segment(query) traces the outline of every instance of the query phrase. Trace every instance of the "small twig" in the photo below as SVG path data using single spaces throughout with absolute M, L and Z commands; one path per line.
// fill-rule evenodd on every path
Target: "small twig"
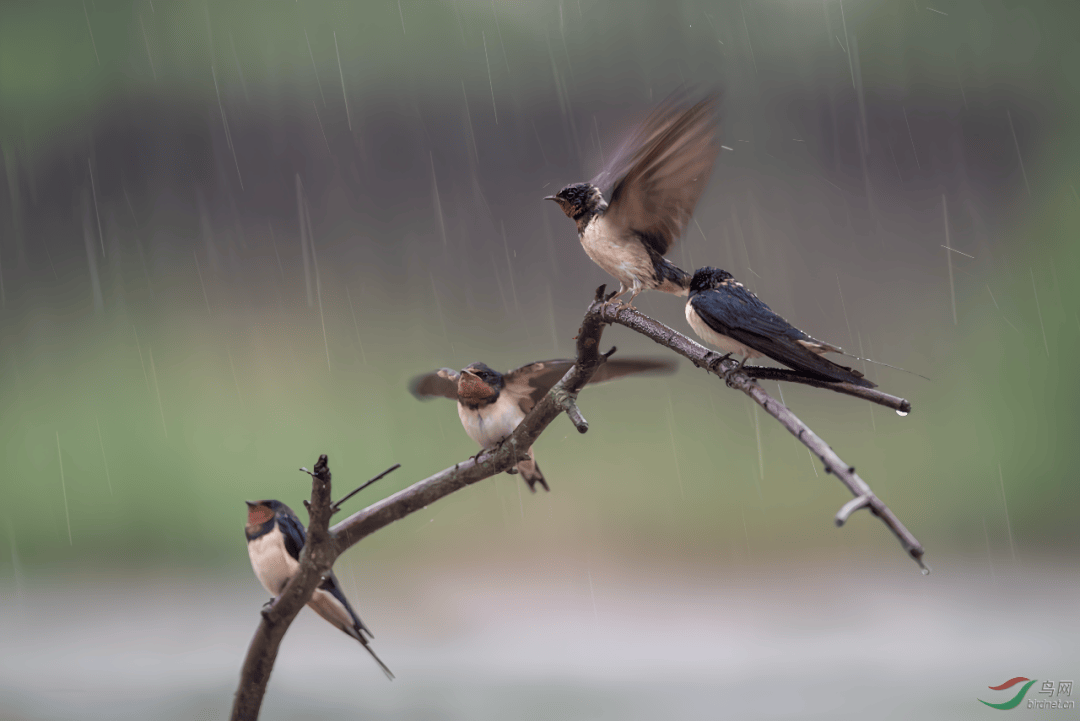
M 555 401 L 558 407 L 565 412 L 578 431 L 583 434 L 587 432 L 589 427 L 587 421 L 582 415 L 576 404 L 576 395 L 572 395 L 561 389 L 556 393 L 553 388 L 552 393 L 555 393 Z
M 839 527 L 843 526 L 854 512 L 870 505 L 871 500 L 870 496 L 862 495 L 854 498 L 842 506 L 835 517 L 835 524 Z
M 331 505 L 332 514 L 336 514 L 340 510 L 340 506 L 346 501 L 358 493 L 402 466 L 398 463 L 389 468 L 366 482 Z

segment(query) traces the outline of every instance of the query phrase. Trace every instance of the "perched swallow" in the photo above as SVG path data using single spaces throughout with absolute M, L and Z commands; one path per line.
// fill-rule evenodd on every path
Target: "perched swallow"
M 698 336 L 730 355 L 737 354 L 744 356 L 739 368 L 750 358 L 767 356 L 796 370 L 831 382 L 846 382 L 870 388 L 877 386 L 859 372 L 832 362 L 822 357 L 827 352 L 844 353 L 841 349 L 813 338 L 790 324 L 774 312 L 726 271 L 706 266 L 696 271 L 691 282 L 685 312 L 688 322 Z
M 306 540 L 306 531 L 300 520 L 289 507 L 277 500 L 264 500 L 253 502 L 247 500 L 248 518 L 245 530 L 250 558 L 255 575 L 273 598 L 279 595 L 299 568 L 299 557 Z M 389 678 L 393 679 L 394 675 L 370 647 L 368 637 L 374 637 L 353 610 L 342 591 L 335 574 L 331 572 L 316 589 L 308 605 L 326 620 L 362 644 Z
M 438 396 L 457 400 L 459 417 L 468 435 L 484 449 L 490 449 L 508 437 L 531 410 L 566 373 L 574 364 L 574 360 L 550 360 L 532 363 L 502 374 L 481 363 L 474 363 L 459 373 L 447 368 L 413 378 L 409 388 L 418 399 L 425 400 Z M 599 383 L 627 375 L 647 372 L 668 373 L 676 370 L 674 361 L 642 358 L 607 360 L 591 376 L 590 383 Z M 546 490 L 550 490 L 530 447 L 527 451 L 528 458 L 519 461 L 515 467 L 534 493 L 538 484 Z
M 557 202 L 567 216 L 575 221 L 582 246 L 590 259 L 621 282 L 616 296 L 631 291 L 630 304 L 642 290 L 655 289 L 685 297 L 692 276 L 664 258 L 682 234 L 709 179 L 720 148 L 714 139 L 718 123 L 717 97 L 713 95 L 689 106 L 679 91 L 662 102 L 631 135 L 593 182 L 567 185 L 556 194 L 545 198 Z

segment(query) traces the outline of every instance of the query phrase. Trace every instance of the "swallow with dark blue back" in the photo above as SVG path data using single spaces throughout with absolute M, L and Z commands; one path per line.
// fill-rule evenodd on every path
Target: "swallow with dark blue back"
M 245 532 L 250 558 L 255 575 L 274 600 L 298 570 L 300 554 L 306 540 L 306 529 L 292 510 L 286 505 L 276 500 L 247 501 L 248 517 Z M 327 621 L 362 644 L 389 678 L 393 679 L 394 675 L 370 647 L 369 640 L 373 635 L 356 614 L 343 593 L 336 575 L 331 571 L 316 589 L 307 605 Z
M 840 382 L 871 388 L 877 386 L 857 371 L 825 359 L 822 354 L 832 352 L 847 355 L 840 348 L 817 340 L 793 326 L 773 311 L 725 270 L 709 267 L 696 270 L 689 287 L 689 297 L 685 307 L 686 318 L 696 334 L 728 355 L 742 355 L 740 370 L 748 359 L 766 356 L 802 373 L 827 381 Z

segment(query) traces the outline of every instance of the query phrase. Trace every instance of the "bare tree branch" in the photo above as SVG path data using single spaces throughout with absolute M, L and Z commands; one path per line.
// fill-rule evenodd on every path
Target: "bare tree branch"
M 349 517 L 328 529 L 329 518 L 338 508 L 330 501 L 330 475 L 326 455 L 321 456 L 314 473 L 307 542 L 301 555 L 299 571 L 264 613 L 244 664 L 232 714 L 233 721 L 255 721 L 283 635 L 338 556 L 366 536 L 462 488 L 511 469 L 560 413 L 565 412 L 580 433 L 588 431 L 588 424 L 576 404 L 577 395 L 599 367 L 616 349 L 600 354 L 598 348 L 605 325 L 621 324 L 671 349 L 750 396 L 821 459 L 827 472 L 835 474 L 856 496 L 835 515 L 839 527 L 859 508 L 868 508 L 892 530 L 911 557 L 925 570 L 922 546 L 861 478 L 784 405 L 772 398 L 755 381 L 755 377 L 802 383 L 860 397 L 908 413 L 911 405 L 904 399 L 844 383 L 828 383 L 791 371 L 760 367 L 736 369 L 738 364 L 633 309 L 604 302 L 602 285 L 585 315 L 577 337 L 576 363 L 500 445 L 418 482 Z
M 911 407 L 908 401 L 876 391 L 843 383 L 824 382 L 794 373 L 780 373 L 764 367 L 744 367 L 742 371 L 737 370 L 738 363 L 708 349 L 669 327 L 626 306 L 603 302 L 601 289 L 586 313 L 586 318 L 596 316 L 604 322 L 621 324 L 688 358 L 696 365 L 725 380 L 729 386 L 741 390 L 749 396 L 822 460 L 826 471 L 835 474 L 856 498 L 844 506 L 835 518 L 837 526 L 842 526 L 853 511 L 867 507 L 895 534 L 907 553 L 917 562 L 924 572 L 929 572 L 922 560 L 924 550 L 919 542 L 855 472 L 854 468 L 843 462 L 831 448 L 783 404 L 770 396 L 754 381 L 755 376 L 803 383 L 857 396 L 908 413 Z
M 328 527 L 331 514 L 331 476 L 326 455 L 321 455 L 312 474 L 312 488 L 306 541 L 300 556 L 300 568 L 284 589 L 262 613 L 262 619 L 251 643 L 241 673 L 241 679 L 234 700 L 231 716 L 232 721 L 256 721 L 281 641 L 293 620 L 308 601 L 323 577 L 330 572 L 337 555 Z

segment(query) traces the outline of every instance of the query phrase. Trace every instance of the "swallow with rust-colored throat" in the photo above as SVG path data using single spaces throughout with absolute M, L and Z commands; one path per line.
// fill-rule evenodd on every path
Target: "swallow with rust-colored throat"
M 245 530 L 251 563 L 257 578 L 272 597 L 276 598 L 299 569 L 300 553 L 306 541 L 306 529 L 296 515 L 287 505 L 276 500 L 247 501 L 248 518 Z M 371 648 L 369 640 L 373 635 L 356 614 L 343 593 L 336 575 L 331 571 L 316 589 L 307 605 L 327 621 L 362 644 L 389 678 L 393 679 L 394 675 Z
M 459 417 L 467 434 L 485 450 L 494 448 L 513 432 L 523 419 L 574 364 L 574 360 L 549 360 L 529 364 L 503 374 L 482 363 L 474 363 L 459 372 L 446 368 L 414 378 L 410 384 L 410 391 L 422 401 L 438 396 L 457 400 Z M 629 358 L 605 361 L 594 373 L 589 382 L 594 384 L 633 374 L 650 373 L 669 373 L 675 370 L 676 362 L 664 359 Z M 527 457 L 517 461 L 515 468 L 534 493 L 537 485 L 550 490 L 530 447 L 526 452 Z

